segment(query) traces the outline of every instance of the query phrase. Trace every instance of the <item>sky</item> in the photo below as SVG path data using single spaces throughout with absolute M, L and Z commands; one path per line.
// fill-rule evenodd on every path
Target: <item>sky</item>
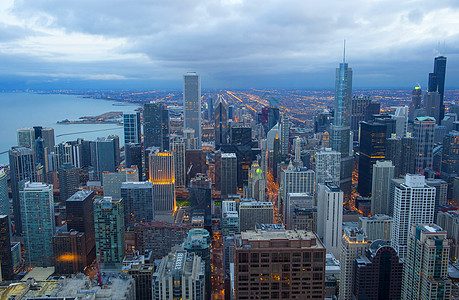
M 220 0 L 82 0 L 74 1 L 52 0 L 1 0 L 0 5 L 0 89 L 182 89 L 182 75 L 190 70 L 201 74 L 203 88 L 234 88 L 312 89 L 333 88 L 335 69 L 343 59 L 343 41 L 346 40 L 346 60 L 354 70 L 353 85 L 357 88 L 412 88 L 418 83 L 425 89 L 429 72 L 433 72 L 433 58 L 439 54 L 448 56 L 446 88 L 459 88 L 459 1 L 375 0 Z

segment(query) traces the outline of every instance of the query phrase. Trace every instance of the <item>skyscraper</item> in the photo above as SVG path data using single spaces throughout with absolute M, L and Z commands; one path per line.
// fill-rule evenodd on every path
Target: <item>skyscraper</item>
M 306 193 L 310 195 L 314 195 L 315 187 L 315 172 L 306 168 L 296 168 L 295 170 L 291 164 L 288 169 L 281 172 L 281 182 L 279 192 L 280 197 L 281 195 L 281 201 L 277 202 L 285 201 L 288 193 Z
M 431 223 L 425 224 L 411 225 L 409 237 L 408 252 L 404 265 L 402 284 L 402 292 L 401 299 L 451 299 L 451 293 L 452 283 L 448 276 L 448 260 L 450 248 L 447 237 L 447 233 L 439 226 Z
M 103 263 L 121 263 L 124 257 L 125 251 L 125 237 L 124 214 L 124 204 L 123 200 L 114 200 L 110 197 L 105 197 L 94 200 L 94 222 L 95 230 L 96 250 L 97 258 Z
M 350 131 L 352 90 L 352 69 L 348 68 L 348 64 L 343 60 L 339 68 L 336 69 L 335 86 L 334 118 L 331 130 L 331 146 L 333 150 L 341 153 L 341 166 L 340 187 L 347 197 L 351 194 L 352 177 L 352 159 Z
M 373 166 L 377 160 L 385 159 L 385 154 L 386 150 L 385 146 L 386 140 L 386 130 L 387 128 L 385 124 L 370 122 L 361 122 L 360 125 L 360 137 L 359 135 L 360 150 L 358 174 L 358 191 L 362 197 L 369 197 L 371 193 L 372 183 Z
M 357 140 L 358 136 L 359 128 L 359 122 L 363 121 L 367 121 L 365 117 L 368 111 L 368 107 L 372 102 L 372 97 L 370 96 L 365 95 L 362 95 L 358 96 L 353 96 L 352 99 L 351 104 L 352 102 L 351 111 L 351 129 L 353 133 L 354 140 Z
M 435 188 L 427 185 L 426 186 L 425 177 L 421 175 L 415 175 L 407 174 L 405 178 L 400 184 L 396 184 L 394 190 L 394 206 L 393 219 L 394 217 L 393 230 L 391 244 L 398 253 L 400 258 L 405 259 L 407 252 L 407 247 L 411 225 L 426 223 L 432 223 L 434 219 L 435 192 Z
M 459 174 L 459 131 L 452 131 L 445 135 L 443 142 L 443 147 L 441 167 L 441 172 L 448 174 Z
M 283 114 L 281 118 L 280 127 L 280 146 L 281 154 L 282 156 L 286 156 L 288 154 L 289 150 L 289 142 L 290 124 L 289 120 L 285 114 Z
M 445 80 L 446 72 L 446 66 L 447 58 L 444 56 L 436 56 L 434 62 L 434 73 L 429 73 L 428 92 L 438 92 L 440 95 L 440 119 L 436 123 L 440 125 L 444 117 L 445 106 L 443 101 L 444 97 Z
M 353 290 L 353 295 L 354 299 L 400 299 L 401 293 L 401 283 L 403 271 L 403 264 L 399 259 L 396 252 L 386 241 L 376 240 L 371 245 L 364 255 L 359 257 L 354 260 L 354 265 L 355 272 Z
M 326 249 L 317 236 L 312 232 L 297 230 L 286 230 L 280 231 L 258 230 L 243 232 L 236 237 L 234 280 L 235 299 L 310 299 L 314 298 L 323 299 L 325 287 L 325 265 Z M 310 266 L 302 269 L 301 264 Z M 253 277 L 249 274 L 258 274 Z
M 217 150 L 220 149 L 221 144 L 228 143 L 229 135 L 228 120 L 227 107 L 227 103 L 223 96 L 219 95 L 215 104 L 215 146 Z
M 159 147 L 162 151 L 169 150 L 169 142 L 170 128 L 169 111 L 164 108 L 164 104 L 159 102 L 144 103 L 143 119 L 144 125 L 144 148 L 155 147 Z
M 260 224 L 273 224 L 273 203 L 269 202 L 248 201 L 246 202 L 241 202 L 239 208 L 239 215 L 240 231 L 253 230 L 255 229 L 255 225 Z
M 415 119 L 414 126 L 414 136 L 416 139 L 416 150 L 415 169 L 416 173 L 423 173 L 425 169 L 432 169 L 433 163 L 433 153 L 434 137 L 435 119 L 431 117 L 419 117 Z
M 150 182 L 124 182 L 121 186 L 121 197 L 124 202 L 124 211 L 125 225 L 126 227 L 133 226 L 137 223 L 141 223 L 152 222 L 154 218 L 154 207 L 153 184 Z
M 401 139 L 401 148 L 400 169 L 399 174 L 404 175 L 408 173 L 413 174 L 415 173 L 416 163 L 416 151 L 417 139 L 412 136 L 411 133 L 407 133 L 407 135 Z
M 362 230 L 355 228 L 347 228 L 344 230 L 344 234 L 342 238 L 342 249 L 340 259 L 340 274 L 339 297 L 340 300 L 352 300 L 352 291 L 354 284 L 354 260 L 360 256 L 365 254 L 365 251 L 370 248 L 370 243 L 367 239 L 366 235 Z
M 221 194 L 222 198 L 228 197 L 229 195 L 233 195 L 237 194 L 237 158 L 235 153 L 221 153 L 221 168 L 220 166 L 221 173 Z
M 115 145 L 115 141 L 111 139 L 102 138 L 98 138 L 90 144 L 91 152 L 91 165 L 95 168 L 96 175 L 99 180 L 102 178 L 101 174 L 105 171 L 112 172 L 116 172 L 116 162 Z
M 186 150 L 185 143 L 182 139 L 178 138 L 174 139 L 176 140 L 171 141 L 171 150 L 173 154 L 174 158 L 174 163 L 176 183 L 176 187 L 185 187 L 186 181 L 186 175 L 185 160 L 186 154 L 185 156 Z
M 15 230 L 16 234 L 22 234 L 21 204 L 19 197 L 19 185 L 20 181 L 27 179 L 33 182 L 37 180 L 35 169 L 35 165 L 33 153 L 31 149 L 23 147 L 12 147 L 9 151 L 10 172 L 11 182 L 11 186 L 13 202 L 14 218 Z
M 343 201 L 343 192 L 336 186 L 332 183 L 326 183 L 324 184 L 318 184 L 318 197 L 317 201 L 318 205 L 317 230 L 318 235 L 323 241 L 325 246 L 329 252 L 333 253 L 334 256 L 339 259 L 341 251 L 342 231 Z
M 340 187 L 340 175 L 341 155 L 338 151 L 334 151 L 330 148 L 325 148 L 315 153 L 315 164 L 316 184 L 324 183 L 327 181 L 332 181 L 334 185 Z
M 394 166 L 391 161 L 376 161 L 376 164 L 373 165 L 372 186 L 371 201 L 371 215 L 382 214 L 389 215 L 391 211 L 390 194 L 390 185 L 391 181 L 394 177 Z
M 190 72 L 184 75 L 183 101 L 184 105 L 184 128 L 191 128 L 195 130 L 195 134 L 198 139 L 198 149 L 201 149 L 202 145 L 201 128 L 201 84 L 200 75 L 194 72 Z
M 149 165 L 150 181 L 153 185 L 154 203 L 154 209 L 155 213 L 163 212 L 170 212 L 174 211 L 176 207 L 175 202 L 175 181 L 174 158 L 173 154 L 169 152 L 158 152 L 150 154 L 149 159 Z
M 18 146 L 22 147 L 26 147 L 32 150 L 33 151 L 35 151 L 35 133 L 34 129 L 30 128 L 22 128 L 17 130 L 17 142 Z
M 125 144 L 128 143 L 141 143 L 141 129 L 140 112 L 135 112 L 137 113 L 126 113 L 123 115 L 124 123 L 124 138 Z
M 20 192 L 21 210 L 21 216 L 23 224 L 23 232 L 25 253 L 26 253 L 25 263 L 30 266 L 48 267 L 53 265 L 53 253 L 52 240 L 55 230 L 54 202 L 53 195 L 53 186 L 41 183 L 32 182 L 25 182 L 23 187 Z
M 65 201 L 76 192 L 78 191 L 79 183 L 80 179 L 79 174 L 79 168 L 75 168 L 72 164 L 63 164 L 59 170 L 58 174 L 60 194 L 60 201 Z
M 9 200 L 7 179 L 7 175 L 4 169 L 0 169 L 0 215 L 5 215 L 10 216 Z
M 11 249 L 10 232 L 9 215 L 4 215 L 0 213 L 0 281 L 6 281 L 13 280 L 13 262 Z
M 138 167 L 137 168 L 139 173 L 139 178 L 141 179 L 143 178 L 143 174 L 142 155 L 142 145 L 139 143 L 136 144 L 132 143 L 129 143 L 125 144 L 125 163 L 127 168 L 129 168 L 134 165 Z
M 422 92 L 422 90 L 420 86 L 416 86 L 413 90 L 412 92 L 412 96 L 410 105 L 409 110 L 409 119 L 412 120 L 416 117 L 415 112 L 416 110 L 421 108 Z
M 438 120 L 440 120 L 441 108 L 441 95 L 436 91 L 432 92 L 426 92 L 424 95 L 424 108 L 426 112 L 427 116 L 431 116 L 437 120 L 437 124 L 439 124 Z

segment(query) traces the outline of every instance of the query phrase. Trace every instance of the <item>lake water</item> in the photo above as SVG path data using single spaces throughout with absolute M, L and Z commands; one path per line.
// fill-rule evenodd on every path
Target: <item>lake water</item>
M 120 106 L 112 104 L 120 104 L 120 102 L 96 99 L 81 98 L 77 96 L 71 95 L 39 94 L 29 93 L 0 93 L 0 152 L 6 151 L 17 144 L 17 139 L 16 130 L 20 128 L 38 126 L 55 128 L 56 143 L 67 141 L 75 140 L 80 137 L 86 140 L 93 140 L 98 137 L 105 137 L 111 134 L 117 134 L 120 138 L 120 143 L 124 144 L 124 138 L 123 127 L 115 124 L 56 124 L 56 122 L 66 119 L 75 120 L 83 116 L 93 116 L 112 111 L 133 112 L 138 106 L 130 104 Z M 0 154 L 0 164 L 8 164 L 8 154 Z M 85 131 L 91 131 L 93 130 L 104 130 L 95 132 L 79 133 Z M 59 136 L 67 133 L 78 133 L 69 135 Z

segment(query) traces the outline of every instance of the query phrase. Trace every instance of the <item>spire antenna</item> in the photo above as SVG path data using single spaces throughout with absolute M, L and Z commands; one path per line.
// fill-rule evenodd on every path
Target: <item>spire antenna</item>
M 345 63 L 346 48 L 346 40 L 344 40 L 344 44 L 343 55 L 343 63 Z

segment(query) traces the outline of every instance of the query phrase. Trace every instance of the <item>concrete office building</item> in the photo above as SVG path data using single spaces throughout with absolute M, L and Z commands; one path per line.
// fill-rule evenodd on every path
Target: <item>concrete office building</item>
M 247 201 L 249 202 L 241 202 L 239 206 L 239 210 L 240 230 L 242 232 L 247 230 L 251 230 L 255 229 L 255 225 L 260 224 L 273 224 L 273 203 L 269 202 Z
M 332 181 L 334 185 L 339 187 L 340 183 L 340 173 L 341 155 L 338 151 L 334 151 L 330 148 L 325 148 L 315 153 L 315 164 L 316 184 L 324 183 L 327 181 Z
M 149 179 L 153 186 L 153 193 L 155 198 L 154 205 L 155 213 L 169 213 L 175 211 L 176 207 L 175 200 L 175 179 L 174 158 L 172 153 L 168 152 L 156 152 L 149 155 Z
M 325 287 L 325 265 L 326 249 L 313 232 L 288 230 L 270 231 L 259 230 L 243 232 L 236 237 L 234 275 L 234 287 L 236 299 L 240 300 L 257 298 L 266 299 L 308 299 L 312 298 L 323 299 Z
M 374 241 L 380 239 L 380 240 L 389 241 L 391 240 L 392 230 L 393 224 L 393 220 L 390 216 L 381 214 L 377 214 L 370 217 L 359 217 L 359 226 L 365 233 L 369 240 Z

